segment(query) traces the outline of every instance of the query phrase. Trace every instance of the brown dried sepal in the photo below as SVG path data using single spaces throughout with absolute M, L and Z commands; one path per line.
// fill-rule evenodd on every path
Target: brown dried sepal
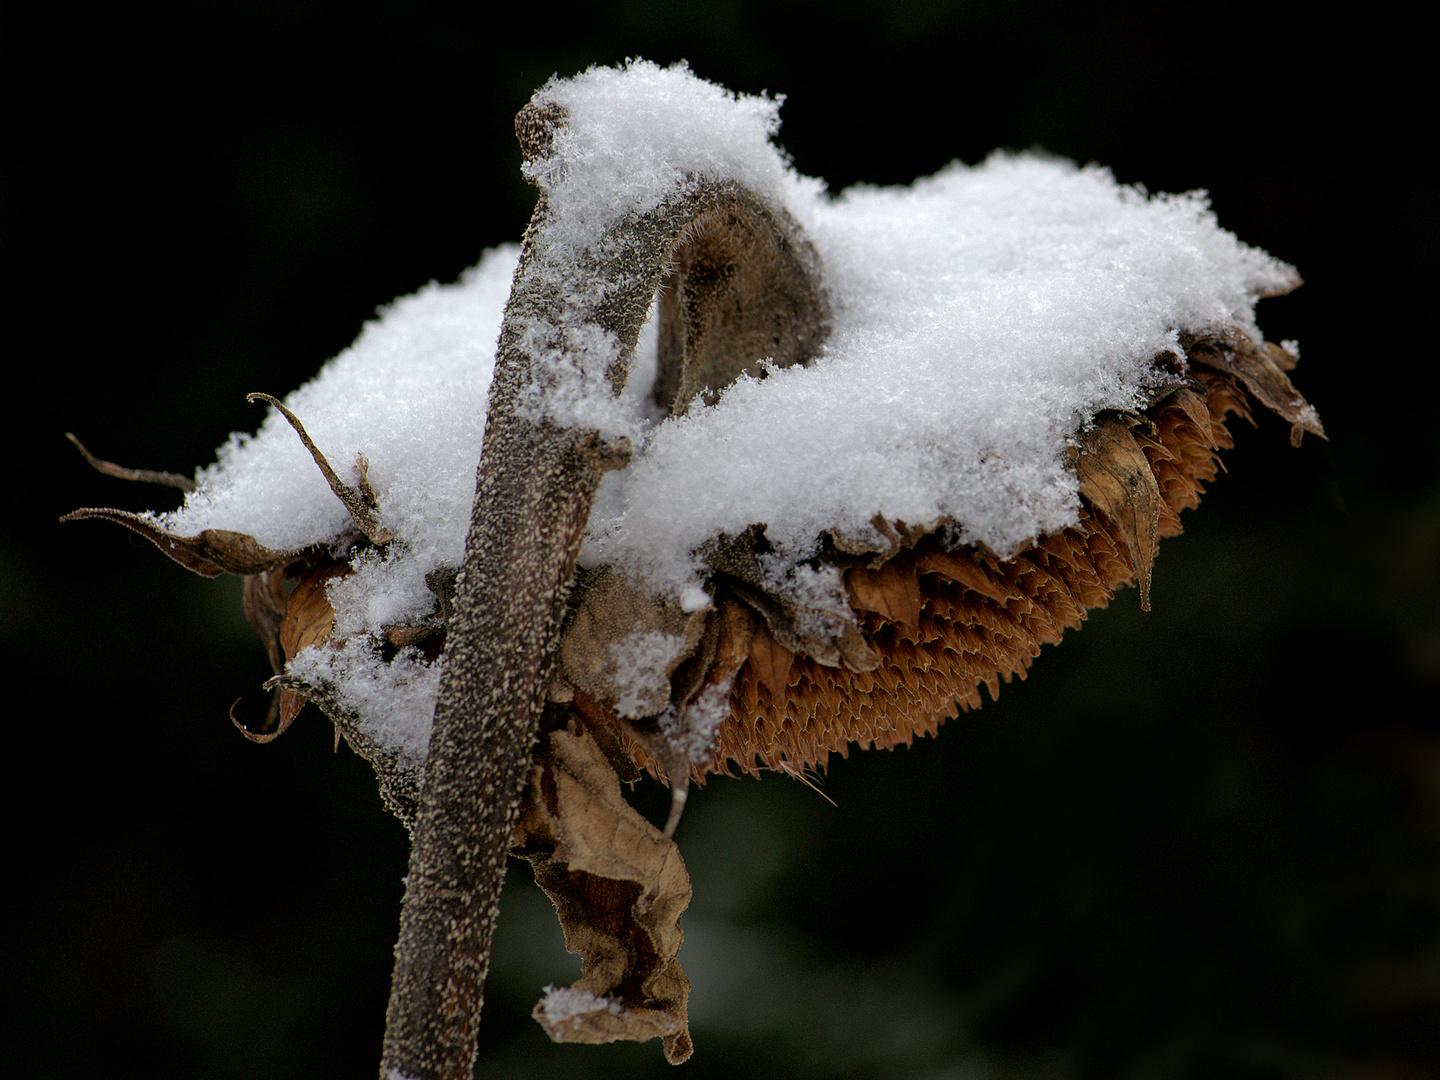
M 581 576 L 560 650 L 560 669 L 565 681 L 613 711 L 622 698 L 628 698 L 628 714 L 635 718 L 660 715 L 672 703 L 671 675 L 702 643 L 709 609 L 685 613 L 676 602 L 659 599 L 638 580 L 607 567 Z M 654 672 L 653 684 L 643 689 L 620 684 L 624 673 L 617 666 L 617 654 L 635 635 L 662 633 L 675 642 L 677 651 L 660 671 Z
M 102 474 L 131 481 L 175 487 L 187 493 L 195 491 L 197 484 L 187 476 L 163 471 L 130 468 L 95 457 L 73 433 L 67 432 L 65 437 L 71 442 L 94 469 Z
M 1113 532 L 1122 542 L 1139 583 L 1142 610 L 1149 610 L 1150 574 L 1157 548 L 1162 497 L 1149 461 L 1131 432 L 1132 424 L 1139 423 L 1139 418 L 1115 413 L 1106 413 L 1097 418 L 1091 428 L 1080 436 L 1072 464 L 1080 485 L 1080 494 L 1090 506 L 1106 518 Z M 1159 453 L 1169 454 L 1162 443 L 1156 443 Z
M 191 537 L 177 536 L 159 527 L 151 517 L 108 508 L 82 508 L 65 515 L 59 520 L 65 522 L 94 518 L 113 522 L 132 530 L 151 542 L 163 553 L 187 569 L 206 577 L 214 577 L 226 572 L 244 575 L 260 573 L 293 560 L 299 552 L 268 549 L 247 534 L 222 529 L 209 529 Z
M 807 606 L 775 589 L 760 561 L 770 550 L 763 526 L 753 526 L 737 537 L 721 537 L 708 544 L 700 554 L 713 573 L 712 583 L 717 591 L 740 600 L 761 616 L 771 638 L 786 650 L 811 657 L 821 664 L 857 671 L 871 670 L 881 661 L 867 641 L 851 605 L 842 600 L 836 608 Z
M 1227 335 L 1203 337 L 1188 344 L 1187 354 L 1192 364 L 1203 365 L 1236 377 L 1256 400 L 1291 423 L 1291 445 L 1299 446 L 1305 432 L 1326 438 L 1316 410 L 1296 391 L 1286 373 L 1295 367 L 1298 359 L 1279 346 L 1269 342 L 1257 344 L 1244 334 L 1237 331 Z
M 596 1043 L 661 1037 L 666 1060 L 679 1064 L 691 1055 L 687 1010 L 690 982 L 676 959 L 683 937 L 678 920 L 691 899 L 690 881 L 676 845 L 625 803 L 615 771 L 595 737 L 575 719 L 543 735 L 532 766 L 531 780 L 511 850 L 532 863 L 536 880 L 555 905 L 569 951 L 582 956 L 582 975 L 570 988 L 597 999 L 593 1010 L 548 1010 L 543 1000 L 532 1014 L 554 1041 Z
M 917 579 L 912 567 L 908 572 L 895 563 L 888 563 L 876 569 L 863 565 L 852 566 L 846 573 L 845 579 L 851 595 L 851 605 L 860 610 L 876 613 L 888 620 L 912 627 L 920 625 L 921 596 Z
M 214 577 L 227 572 L 245 575 L 258 574 L 294 559 L 298 552 L 267 549 L 248 534 L 211 528 L 191 537 L 178 536 L 160 527 L 152 516 L 105 508 L 83 508 L 60 517 L 61 522 L 89 519 L 109 520 L 141 535 L 174 561 L 201 576 Z M 97 458 L 71 433 L 65 435 L 93 468 L 105 475 L 127 480 L 175 487 L 188 493 L 194 491 L 197 485 L 188 478 L 168 472 L 130 468 Z
M 300 419 L 286 406 L 272 395 L 256 392 L 246 395 L 249 402 L 262 401 L 276 409 L 295 431 L 335 495 L 347 509 L 360 532 L 373 543 L 381 546 L 394 540 L 394 534 L 381 525 L 378 503 L 375 493 L 368 479 L 368 461 L 362 453 L 356 459 L 357 487 L 352 487 L 341 480 L 326 457 L 312 440 Z
M 262 574 L 291 562 L 302 554 L 297 550 L 276 550 L 267 548 L 248 534 L 222 529 L 209 529 L 190 537 L 176 535 L 159 526 L 151 516 L 107 508 L 83 508 L 60 517 L 61 522 L 96 518 L 122 525 L 151 541 L 160 551 L 189 570 L 209 578 L 228 572 L 244 576 Z M 293 412 L 272 396 L 253 392 L 247 399 L 264 401 L 276 408 L 294 429 L 334 493 L 346 507 L 360 532 L 373 543 L 381 545 L 393 542 L 395 535 L 381 525 L 375 492 L 368 479 L 368 463 L 363 454 L 356 456 L 357 489 L 343 483 Z M 176 486 L 188 492 L 195 490 L 194 482 L 175 474 L 126 468 L 94 457 L 72 434 L 67 436 L 95 470 L 118 478 Z
M 766 370 L 806 364 L 816 355 L 828 334 L 832 311 L 820 282 L 819 259 L 801 229 L 783 208 L 771 207 L 737 185 L 721 184 L 709 193 L 704 210 L 691 221 L 671 258 L 667 275 L 658 295 L 658 367 L 653 394 L 656 403 L 680 416 L 696 403 L 712 404 L 743 375 L 763 378 Z
M 351 571 L 347 563 L 329 562 L 315 566 L 300 576 L 289 596 L 284 617 L 279 627 L 278 638 L 285 660 L 289 661 L 305 648 L 327 641 L 333 629 L 335 614 L 326 589 L 332 581 L 347 576 Z
M 326 558 L 314 563 L 298 561 L 283 569 L 246 577 L 242 594 L 242 605 L 247 619 L 265 644 L 273 672 L 279 676 L 286 664 L 305 648 L 328 641 L 333 630 L 334 612 L 326 590 L 329 583 L 350 573 L 349 564 Z M 251 741 L 262 743 L 273 741 L 291 725 L 310 695 L 277 683 L 268 714 L 260 732 L 246 728 L 231 711 L 231 722 Z

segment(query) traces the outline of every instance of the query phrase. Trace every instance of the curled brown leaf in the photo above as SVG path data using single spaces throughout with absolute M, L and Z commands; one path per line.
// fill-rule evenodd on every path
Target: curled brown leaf
M 581 956 L 582 976 L 571 986 L 567 1008 L 556 1008 L 553 994 L 534 1009 L 534 1017 L 554 1040 L 568 1042 L 662 1039 L 665 1056 L 672 1064 L 684 1061 L 691 1053 L 687 1011 L 690 983 L 676 957 L 684 937 L 678 922 L 692 895 L 687 871 L 675 843 L 647 822 L 623 799 L 617 775 L 592 733 L 574 721 L 543 736 L 513 843 L 514 852 L 530 861 L 538 883 L 555 904 L 568 950 Z

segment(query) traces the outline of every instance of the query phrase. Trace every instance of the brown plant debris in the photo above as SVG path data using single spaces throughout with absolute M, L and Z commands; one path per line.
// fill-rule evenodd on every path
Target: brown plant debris
M 1122 542 L 1139 585 L 1142 610 L 1149 610 L 1149 589 L 1150 573 L 1157 547 L 1161 495 L 1156 478 L 1145 455 L 1131 433 L 1131 423 L 1140 423 L 1140 418 L 1109 414 L 1097 419 L 1091 429 L 1081 435 L 1073 462 L 1082 497 L 1095 511 L 1104 516 L 1112 531 Z M 1157 441 L 1156 445 L 1168 454 L 1168 449 Z
M 1236 376 L 1250 393 L 1267 408 L 1291 422 L 1291 443 L 1297 447 L 1306 432 L 1325 438 L 1317 413 L 1295 389 L 1285 372 L 1295 367 L 1297 359 L 1280 346 L 1267 342 L 1256 343 L 1237 331 L 1227 335 L 1202 338 L 1191 343 L 1187 350 L 1190 361 Z
M 825 293 L 819 286 L 818 260 L 808 241 L 787 212 L 764 204 L 735 184 L 722 184 L 713 192 L 704 211 L 691 222 L 671 258 L 670 268 L 659 292 L 658 369 L 653 395 L 655 402 L 678 416 L 696 402 L 711 404 L 743 374 L 762 377 L 766 367 L 782 368 L 812 360 L 827 335 L 831 314 Z
M 308 646 L 328 642 L 334 623 L 334 611 L 328 596 L 327 585 L 351 573 L 349 564 L 331 559 L 322 559 L 314 563 L 299 561 L 283 570 L 248 576 L 245 580 L 242 603 L 247 619 L 266 645 L 274 674 L 281 675 L 287 662 Z M 269 742 L 287 730 L 308 699 L 308 694 L 277 685 L 266 721 L 259 733 L 248 729 L 231 714 L 232 723 L 252 742 Z
M 211 528 L 191 537 L 178 536 L 161 527 L 153 516 L 106 508 L 82 508 L 61 517 L 62 522 L 87 519 L 107 520 L 123 526 L 150 540 L 158 549 L 189 570 L 210 578 L 227 572 L 246 576 L 265 573 L 287 564 L 304 554 L 297 550 L 271 550 L 246 533 Z M 268 394 L 251 393 L 246 400 L 267 402 L 277 409 L 297 433 L 336 496 L 343 502 L 362 535 L 373 544 L 382 545 L 395 541 L 394 534 L 380 524 L 378 502 L 368 478 L 368 463 L 363 454 L 357 456 L 358 489 L 343 483 L 293 412 Z M 163 483 L 189 491 L 195 488 L 191 481 L 173 474 L 125 468 L 93 457 L 73 435 L 68 436 L 93 467 L 106 474 L 125 479 Z
M 206 577 L 214 577 L 226 572 L 242 575 L 261 573 L 295 558 L 300 552 L 268 549 L 247 534 L 222 529 L 208 529 L 192 537 L 177 536 L 162 528 L 150 516 L 106 508 L 82 508 L 65 515 L 60 520 L 64 522 L 87 519 L 107 520 L 123 526 L 150 540 L 160 551 L 187 569 Z
M 593 1043 L 661 1038 L 665 1056 L 674 1065 L 689 1058 L 691 1050 L 686 1007 L 691 983 L 676 959 L 683 937 L 678 922 L 691 897 L 690 881 L 675 843 L 643 819 L 623 798 L 616 773 L 596 737 L 574 720 L 544 733 L 511 850 L 532 863 L 536 881 L 556 906 L 568 950 L 582 957 L 582 975 L 567 991 L 551 992 L 535 1009 L 533 1015 L 554 1041 Z

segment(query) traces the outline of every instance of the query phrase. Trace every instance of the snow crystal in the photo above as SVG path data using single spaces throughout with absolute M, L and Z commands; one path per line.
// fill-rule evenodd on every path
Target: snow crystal
M 739 380 L 716 404 L 657 422 L 646 393 L 655 376 L 654 342 L 646 338 L 620 400 L 595 376 L 619 345 L 565 319 L 525 329 L 556 367 L 577 366 L 556 416 L 630 434 L 636 450 L 629 468 L 606 477 L 595 506 L 582 560 L 626 567 L 695 610 L 709 603 L 693 552 L 711 538 L 762 524 L 777 556 L 767 572 L 816 620 L 846 618 L 837 583 L 805 565 L 821 531 L 876 540 L 875 515 L 919 526 L 949 518 L 957 542 L 983 544 L 1001 555 L 1078 519 L 1077 481 L 1063 468 L 1067 445 L 1099 410 L 1137 406 L 1155 386 L 1154 356 L 1179 350 L 1179 335 L 1237 327 L 1253 333 L 1256 297 L 1294 284 L 1294 270 L 1219 228 L 1203 194 L 1155 197 L 1117 183 L 1108 171 L 1035 155 L 997 155 L 975 167 L 957 163 L 905 189 L 859 187 L 831 200 L 820 182 L 796 176 L 775 144 L 780 99 L 736 96 L 687 71 L 638 62 L 548 83 L 535 97 L 569 113 L 548 156 L 527 165 L 529 176 L 546 191 L 566 250 L 580 250 L 620 216 L 653 208 L 694 177 L 735 178 L 795 217 L 817 249 L 834 312 L 833 333 L 813 363 Z M 354 483 L 356 454 L 365 454 L 383 520 L 401 543 L 357 561 L 354 574 L 330 588 L 340 646 L 306 650 L 290 670 L 330 684 L 382 744 L 423 758 L 436 678 L 412 655 L 384 665 L 368 639 L 387 624 L 423 618 L 435 604 L 424 578 L 434 568 L 459 566 L 471 509 L 495 344 L 518 253 L 509 247 L 492 252 L 456 286 L 432 286 L 392 306 L 314 380 L 285 399 L 342 477 Z M 216 527 L 249 533 L 271 548 L 295 548 L 340 539 L 351 523 L 290 427 L 272 410 L 255 436 L 232 436 L 180 510 L 160 520 L 178 534 Z M 675 643 L 643 641 L 615 656 L 643 698 Z M 579 311 L 614 283 L 571 282 Z
M 679 598 L 679 606 L 684 613 L 689 614 L 700 611 L 709 606 L 711 599 L 710 595 L 702 588 L 693 585 L 681 591 Z
M 623 68 L 593 68 L 571 79 L 552 79 L 533 96 L 536 104 L 562 107 L 569 119 L 555 134 L 550 154 L 523 166 L 527 177 L 545 191 L 552 211 L 564 222 L 563 246 L 580 251 L 599 240 L 605 229 L 623 217 L 649 212 L 696 179 L 737 180 L 758 194 L 778 202 L 789 198 L 797 184 L 818 192 L 820 183 L 798 179 L 772 140 L 779 127 L 780 98 L 737 95 L 694 76 L 683 63 L 665 69 L 646 61 L 632 61 Z
M 616 1000 L 600 997 L 588 991 L 571 987 L 557 988 L 548 984 L 544 989 L 544 996 L 539 1006 L 548 1021 L 554 1024 L 569 1020 L 578 1028 L 580 1020 L 587 1015 L 599 1012 L 607 1012 L 618 1016 L 624 1010 Z
M 329 688 L 340 706 L 357 717 L 361 730 L 408 767 L 420 767 L 426 758 L 441 670 L 438 664 L 426 664 L 416 649 L 403 649 L 387 663 L 383 661 L 375 641 L 369 635 L 361 634 L 330 644 L 308 646 L 289 663 L 286 671 L 310 684 Z
M 676 750 L 690 762 L 700 765 L 708 763 L 713 756 L 721 725 L 730 716 L 730 692 L 733 680 L 728 680 L 723 683 L 707 686 L 679 713 L 672 709 L 661 715 L 660 726 L 669 746 Z
M 621 692 L 614 709 L 620 716 L 634 719 L 653 714 L 655 710 L 649 706 L 658 697 L 668 700 L 670 687 L 666 670 L 683 652 L 685 645 L 684 637 L 657 630 L 648 632 L 638 631 L 611 645 L 609 658 L 614 670 L 613 683 Z

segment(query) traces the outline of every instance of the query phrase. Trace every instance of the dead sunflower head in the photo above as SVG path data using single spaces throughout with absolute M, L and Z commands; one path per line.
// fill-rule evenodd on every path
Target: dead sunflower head
M 194 513 L 164 520 L 100 508 L 75 511 L 132 528 L 193 572 L 243 575 L 245 611 L 273 661 L 275 700 L 257 741 L 273 739 L 313 700 L 377 771 L 387 806 L 414 825 L 442 659 L 453 636 L 463 547 L 430 512 L 440 490 L 470 492 L 482 442 L 581 429 L 596 459 L 559 590 L 553 656 L 541 664 L 539 741 L 509 847 L 531 861 L 585 967 L 575 987 L 548 996 L 535 1014 L 555 1039 L 663 1038 L 671 1061 L 689 1055 L 678 921 L 690 888 L 671 837 L 692 778 L 769 769 L 800 775 L 853 748 L 904 746 L 1008 682 L 1123 585 L 1136 584 L 1146 608 L 1155 549 L 1216 474 L 1232 420 L 1257 404 L 1290 422 L 1294 442 L 1321 424 L 1288 380 L 1294 353 L 1260 339 L 1247 310 L 1189 324 L 1153 296 L 1152 281 L 1175 269 L 1157 238 L 1188 228 L 1210 259 L 1217 297 L 1282 291 L 1296 283 L 1291 270 L 1234 242 L 1193 206 L 1144 202 L 1054 163 L 1001 159 L 969 172 L 955 167 L 913 193 L 863 193 L 836 205 L 797 181 L 762 133 L 735 137 L 717 156 L 626 173 L 630 75 L 657 76 L 635 69 L 547 86 L 516 123 L 541 200 L 522 255 L 498 253 L 453 291 L 431 290 L 394 317 L 397 342 L 430 335 L 437 364 L 500 329 L 501 370 L 459 393 L 452 368 L 436 368 L 428 420 L 382 370 L 366 391 L 378 414 L 393 406 L 405 423 L 366 420 L 348 381 L 329 405 L 318 391 L 289 406 L 269 397 L 275 429 L 230 453 L 230 469 L 297 438 L 330 503 L 312 527 L 266 521 L 249 532 Z M 1077 216 L 1109 245 L 1125 244 L 1132 277 L 1094 277 L 1085 261 L 1057 263 Z M 699 92 L 687 71 L 652 107 L 697 131 L 738 106 Z M 621 799 L 619 783 L 647 771 L 668 781 L 675 799 L 663 832 L 645 822 Z M 1087 313 L 1112 297 L 1137 339 L 1118 351 Z M 490 390 L 490 425 L 442 435 L 453 403 L 478 401 Z M 311 430 L 341 430 L 330 414 L 363 417 L 328 455 Z M 193 488 L 187 481 L 89 460 L 106 473 Z M 390 343 L 383 351 L 413 380 L 414 348 Z M 649 366 L 631 361 L 647 315 L 653 322 Z M 1017 251 L 1043 264 L 1030 282 L 1016 278 Z M 601 471 L 628 467 L 589 509 Z M 901 213 L 915 219 L 909 233 L 873 236 Z M 453 455 L 442 468 L 410 467 L 440 446 Z M 1037 325 L 1016 334 L 1017 295 Z M 514 278 L 502 324 L 499 283 Z M 330 460 L 354 460 L 345 480 Z

